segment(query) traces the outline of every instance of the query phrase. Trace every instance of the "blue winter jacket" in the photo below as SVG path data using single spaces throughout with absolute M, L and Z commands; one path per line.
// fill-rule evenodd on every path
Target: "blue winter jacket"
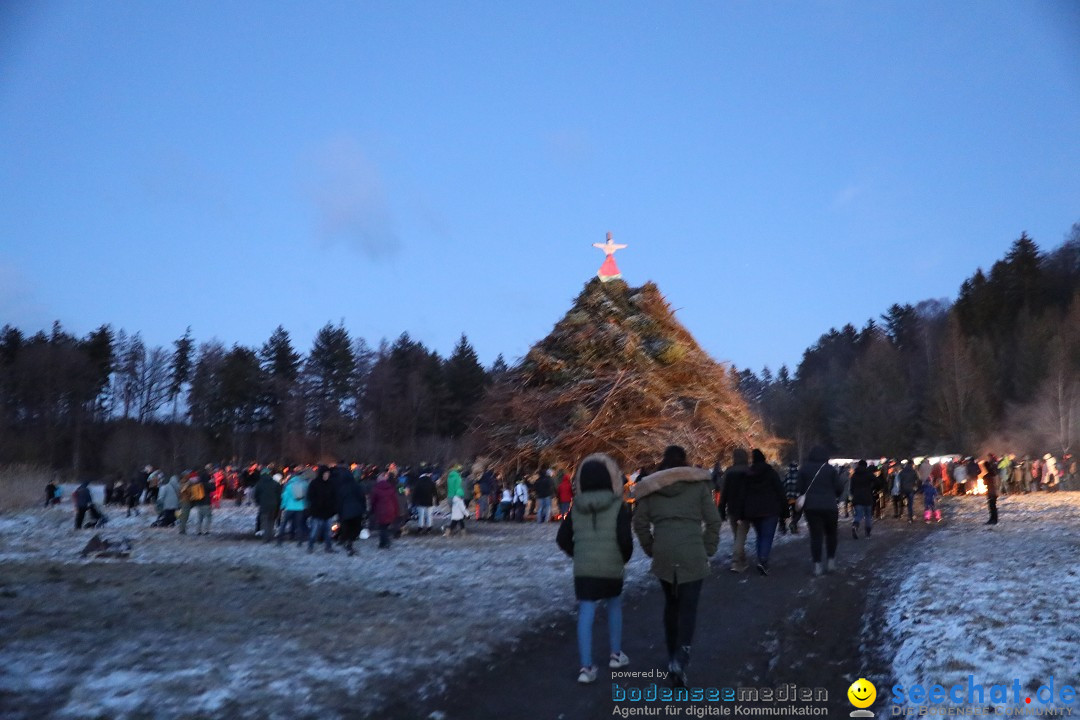
M 287 482 L 282 491 L 281 509 L 285 511 L 302 511 L 306 509 L 307 505 L 307 498 L 308 482 L 302 477 L 298 475 L 293 475 Z M 304 499 L 297 499 L 294 489 L 295 485 L 303 489 L 301 493 Z

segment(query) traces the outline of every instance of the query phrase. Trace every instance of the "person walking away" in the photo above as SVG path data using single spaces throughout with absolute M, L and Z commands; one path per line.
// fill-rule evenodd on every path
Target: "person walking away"
M 851 469 L 849 465 L 844 465 L 838 469 L 839 476 L 843 487 L 840 498 L 840 503 L 843 510 L 843 518 L 847 518 L 853 513 L 849 509 L 851 505 L 850 488 L 850 473 Z
M 255 501 L 258 507 L 259 517 L 259 526 L 264 543 L 269 543 L 274 539 L 276 520 L 280 510 L 282 499 L 282 489 L 281 482 L 283 478 L 281 474 L 274 474 L 273 476 L 261 475 L 255 486 L 254 493 Z
M 754 527 L 755 533 L 757 562 L 756 567 L 759 573 L 764 576 L 768 575 L 768 563 L 777 527 L 782 517 L 786 519 L 786 499 L 783 487 L 778 474 L 758 448 L 751 451 L 751 464 L 746 476 L 745 491 L 743 505 L 743 517 Z
M 886 480 L 884 477 L 884 469 L 868 465 L 867 469 L 872 479 L 872 489 L 873 507 L 872 516 L 874 520 L 884 520 L 886 487 Z
M 536 521 L 539 524 L 550 522 L 551 518 L 551 503 L 555 488 L 551 469 L 545 469 L 540 475 L 534 486 L 534 490 L 537 502 Z
M 865 460 L 859 460 L 851 476 L 850 489 L 854 509 L 853 513 L 852 536 L 854 540 L 859 538 L 858 529 L 865 521 L 865 537 L 870 538 L 873 524 L 872 509 L 874 498 L 873 487 L 875 480 L 873 474 L 868 468 Z
M 327 553 L 333 553 L 331 525 L 331 520 L 337 512 L 338 503 L 333 483 L 330 478 L 331 472 L 329 468 L 321 465 L 318 469 L 316 479 L 311 482 L 308 488 L 307 501 L 308 514 L 311 519 L 311 526 L 308 539 L 308 552 L 313 553 L 315 543 L 322 539 Z
M 350 556 L 355 556 L 354 544 L 359 536 L 367 510 L 367 500 L 361 485 L 350 473 L 347 477 L 343 476 L 340 485 L 337 490 L 339 497 L 339 509 L 338 513 L 341 525 L 340 536 L 345 544 L 346 553 Z
M 907 506 L 908 522 L 913 524 L 914 512 L 914 498 L 919 486 L 919 477 L 910 460 L 906 459 L 902 463 L 902 468 L 898 474 L 900 490 L 906 502 Z
M 303 473 L 295 468 L 282 490 L 280 508 L 282 512 L 282 519 L 277 536 L 277 544 L 281 546 L 287 532 L 291 541 L 296 539 L 298 546 L 305 540 L 308 533 L 304 518 L 307 507 L 307 496 L 309 484 Z
M 837 540 L 838 512 L 837 503 L 843 492 L 843 485 L 835 468 L 829 464 L 827 452 L 818 445 L 812 449 L 807 460 L 800 468 L 799 490 L 801 495 L 805 495 L 804 512 L 810 532 L 810 549 L 815 575 L 819 576 L 834 569 Z M 824 562 L 822 555 L 823 543 L 825 551 Z
M 573 559 L 574 588 L 578 606 L 577 636 L 580 664 L 578 683 L 593 683 L 598 677 L 598 668 L 593 664 L 592 647 L 593 626 L 598 603 L 606 603 L 610 652 L 608 666 L 613 669 L 625 667 L 630 661 L 622 650 L 622 593 L 625 565 L 631 559 L 633 548 L 630 511 L 622 498 L 622 473 L 612 458 L 603 454 L 594 454 L 585 458 L 578 467 L 575 480 L 579 489 L 579 500 L 561 522 L 556 539 L 558 546 Z
M 936 508 L 936 500 L 938 492 L 931 478 L 927 478 L 923 483 L 920 489 L 923 495 L 924 509 L 924 520 L 928 525 L 933 518 L 933 522 L 940 522 L 941 518 L 941 510 Z
M 737 573 L 745 572 L 748 566 L 746 559 L 745 546 L 750 524 L 743 516 L 743 507 L 747 474 L 749 470 L 748 463 L 748 455 L 745 449 L 737 448 L 733 450 L 733 465 L 722 475 L 719 514 L 720 519 L 729 521 L 733 536 L 733 547 L 730 571 Z
M 659 580 L 665 599 L 663 617 L 668 660 L 669 680 L 676 686 L 688 687 L 687 671 L 689 664 L 699 598 L 703 581 L 709 572 L 709 557 L 716 553 L 721 522 L 712 494 L 709 470 L 689 466 L 684 448 L 670 445 L 665 451 L 658 471 L 637 482 L 635 489 L 636 505 L 632 522 L 633 529 L 645 554 L 652 558 L 651 571 Z
M 159 485 L 158 499 L 159 515 L 152 525 L 160 527 L 172 527 L 176 522 L 177 512 L 180 506 L 180 496 L 181 490 L 180 481 L 178 475 L 173 475 L 167 482 Z
M 397 517 L 398 512 L 397 493 L 390 480 L 389 473 L 383 472 L 378 477 L 371 494 L 372 513 L 379 529 L 379 549 L 389 549 L 391 541 L 391 529 Z
M 986 525 L 998 525 L 997 500 L 1000 489 L 1000 480 L 997 468 L 998 462 L 993 454 L 989 454 L 983 463 L 984 479 L 984 483 L 986 487 L 987 503 L 989 518 Z
M 894 515 L 894 519 L 900 519 L 902 514 L 903 504 L 903 496 L 900 479 L 900 474 L 894 465 L 890 463 L 889 470 L 889 478 L 890 494 L 892 499 Z
M 797 490 L 798 476 L 798 463 L 793 461 L 789 463 L 784 480 L 785 494 L 788 506 L 788 514 L 791 519 L 789 530 L 793 534 L 799 534 L 799 529 L 798 523 L 803 513 L 795 507 L 795 501 L 798 496 Z
M 428 534 L 432 531 L 433 521 L 433 510 L 436 500 L 436 486 L 430 471 L 423 470 L 414 483 L 412 498 L 413 504 L 417 511 L 418 534 Z

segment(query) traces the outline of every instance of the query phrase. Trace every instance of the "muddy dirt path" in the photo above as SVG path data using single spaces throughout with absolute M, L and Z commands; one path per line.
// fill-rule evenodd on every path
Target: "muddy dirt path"
M 849 685 L 861 676 L 878 685 L 880 706 L 889 679 L 888 656 L 882 645 L 881 601 L 895 586 L 906 565 L 906 557 L 933 530 L 923 525 L 887 520 L 878 524 L 871 539 L 852 540 L 848 521 L 841 519 L 838 571 L 818 579 L 811 576 L 807 536 L 775 548 L 768 578 L 751 571 L 737 576 L 727 571 L 727 558 L 714 558 L 714 572 L 703 588 L 690 673 L 692 686 L 718 688 L 779 688 L 793 683 L 800 688 L 823 688 L 827 693 L 827 701 L 800 704 L 819 709 L 818 717 L 847 717 L 853 709 L 846 696 Z M 577 683 L 576 630 L 572 619 L 564 619 L 553 627 L 536 629 L 481 667 L 461 668 L 442 697 L 403 706 L 400 702 L 386 708 L 394 717 L 434 717 L 455 720 L 526 717 L 546 720 L 618 717 L 620 707 L 653 708 L 658 717 L 708 717 L 709 706 L 721 713 L 725 704 L 732 717 L 739 715 L 739 708 L 767 708 L 786 703 L 680 703 L 668 710 L 660 702 L 614 702 L 612 683 L 645 689 L 652 681 L 665 688 L 668 684 L 662 680 L 614 678 L 603 664 L 597 684 L 585 687 Z M 661 625 L 662 597 L 658 586 L 624 597 L 624 650 L 633 661 L 626 671 L 661 671 L 667 667 Z M 607 636 L 605 616 L 601 610 L 594 629 L 594 652 L 597 661 L 606 658 Z

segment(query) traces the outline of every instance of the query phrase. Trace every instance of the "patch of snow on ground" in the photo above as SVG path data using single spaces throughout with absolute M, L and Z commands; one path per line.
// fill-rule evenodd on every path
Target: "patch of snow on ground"
M 390 700 L 381 689 L 387 678 L 411 677 L 412 689 L 422 696 L 445 688 L 455 671 L 476 660 L 490 658 L 500 642 L 576 613 L 571 562 L 554 544 L 557 523 L 469 523 L 466 537 L 406 536 L 387 551 L 376 550 L 377 537 L 357 543 L 357 557 L 300 549 L 293 543 L 267 545 L 254 537 L 256 508 L 228 502 L 213 510 L 211 536 L 194 536 L 195 512 L 184 537 L 173 529 L 149 527 L 156 515 L 149 506 L 140 506 L 140 515 L 128 517 L 119 505 L 104 509 L 110 520 L 104 530 L 74 530 L 71 502 L 57 506 L 0 514 L 0 567 L 46 567 L 57 582 L 72 583 L 149 619 L 145 623 L 98 633 L 95 627 L 43 631 L 0 642 L 0 698 L 18 699 L 28 692 L 47 690 L 63 698 L 55 712 L 59 717 L 178 718 L 226 714 L 232 717 L 295 717 L 306 712 L 325 718 L 355 716 Z M 281 617 L 269 609 L 249 612 L 250 630 L 232 630 L 215 619 L 220 638 L 192 624 L 181 608 L 165 610 L 138 605 L 139 584 L 111 585 L 107 575 L 70 573 L 64 568 L 89 569 L 109 564 L 143 566 L 139 582 L 190 583 L 188 575 L 210 580 L 203 593 L 216 602 L 244 602 L 263 585 L 298 584 L 297 607 Z M 303 624 L 306 603 L 318 603 L 327 593 L 357 597 L 356 651 L 283 639 L 274 623 Z M 130 538 L 134 548 L 129 560 L 82 559 L 80 550 L 97 531 L 106 539 Z M 638 546 L 627 568 L 626 591 L 655 590 L 647 558 Z M 731 548 L 731 531 L 725 522 L 713 572 L 726 568 Z M 46 605 L 26 623 L 49 623 L 51 609 Z M 64 648 L 71 633 L 83 633 L 81 645 Z M 806 536 L 776 536 L 777 546 Z M 55 600 L 69 606 L 80 598 L 69 595 Z M 751 532 L 747 553 L 753 558 L 754 536 Z M 493 624 L 507 632 L 491 633 Z M 353 713 L 338 714 L 347 705 Z
M 1056 691 L 1066 684 L 1077 688 L 1080 679 L 1080 491 L 1006 496 L 998 499 L 1000 523 L 989 527 L 985 498 L 970 497 L 951 499 L 948 520 L 916 548 L 898 593 L 886 605 L 887 632 L 898 646 L 892 665 L 895 682 L 904 686 L 963 685 L 967 689 L 969 674 L 987 693 L 981 708 L 993 706 L 998 713 L 1070 706 L 1059 704 L 1040 705 L 1034 693 L 1053 678 Z M 1007 702 L 992 702 L 988 694 L 993 684 L 1009 686 Z M 878 695 L 892 699 L 892 690 L 878 687 Z M 1014 698 L 1013 679 L 1020 683 L 1019 703 Z M 967 704 L 947 701 L 941 707 Z M 891 708 L 880 717 L 892 717 Z

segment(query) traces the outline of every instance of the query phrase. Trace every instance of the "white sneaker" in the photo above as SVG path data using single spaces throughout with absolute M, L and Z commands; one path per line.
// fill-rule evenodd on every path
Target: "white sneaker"
M 610 654 L 609 668 L 616 669 L 624 667 L 629 664 L 630 660 L 626 654 L 622 652 L 618 654 Z
M 577 682 L 584 684 L 592 683 L 596 681 L 598 674 L 598 670 L 596 666 L 591 666 L 587 667 L 581 667 Z

